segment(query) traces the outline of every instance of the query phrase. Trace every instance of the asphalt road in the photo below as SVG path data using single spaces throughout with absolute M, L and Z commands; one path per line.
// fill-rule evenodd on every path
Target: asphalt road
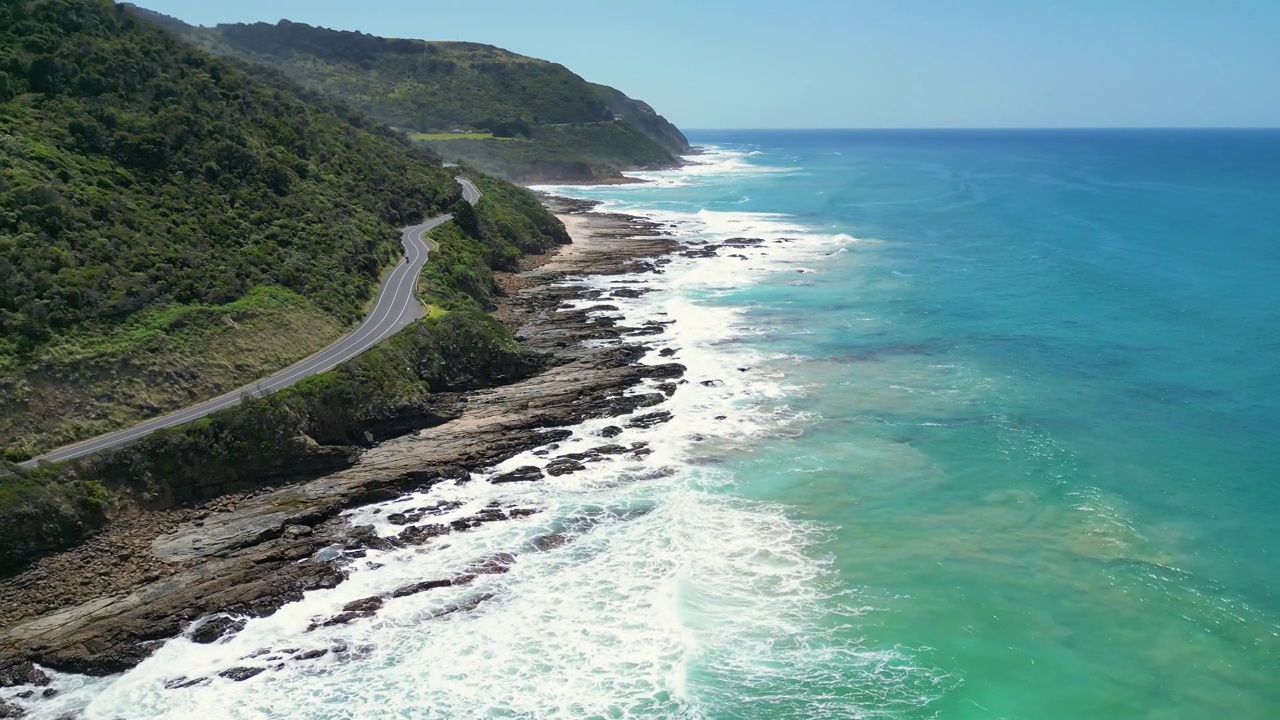
M 365 320 L 350 333 L 326 348 L 272 375 L 240 388 L 170 414 L 148 420 L 132 427 L 102 435 L 59 448 L 20 464 L 25 467 L 34 467 L 40 462 L 60 462 L 129 443 L 155 431 L 196 420 L 220 409 L 239 404 L 245 397 L 257 397 L 277 391 L 312 375 L 326 371 L 370 348 L 422 316 L 423 311 L 415 292 L 416 282 L 428 257 L 428 247 L 424 239 L 426 233 L 451 219 L 451 215 L 446 214 L 402 230 L 402 242 L 406 254 L 404 260 L 382 279 L 373 309 Z M 480 200 L 480 192 L 471 181 L 457 176 L 465 200 L 473 204 Z

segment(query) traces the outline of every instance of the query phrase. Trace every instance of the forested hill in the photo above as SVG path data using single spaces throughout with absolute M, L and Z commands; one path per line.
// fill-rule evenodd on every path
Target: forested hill
M 356 32 L 330 30 L 284 20 L 276 24 L 230 24 L 209 28 L 188 26 L 172 18 L 159 17 L 168 28 L 209 51 L 275 67 L 302 85 L 346 102 L 385 123 L 408 131 L 449 158 L 460 158 L 515 179 L 585 179 L 614 176 L 621 169 L 668 166 L 690 148 L 682 132 L 651 108 L 611 87 L 589 83 L 560 65 L 477 43 L 388 39 Z M 496 138 L 443 137 L 460 131 L 500 136 Z
M 5 0 L 0 3 L 0 446 L 40 449 L 102 431 L 259 377 L 325 345 L 363 314 L 381 270 L 400 256 L 398 227 L 447 210 L 460 195 L 451 170 L 441 167 L 438 156 L 340 103 L 211 56 L 107 0 Z M 503 222 L 502 228 L 550 227 L 554 220 L 535 204 L 520 198 L 516 212 L 532 219 Z M 513 194 L 493 192 L 489 212 Z

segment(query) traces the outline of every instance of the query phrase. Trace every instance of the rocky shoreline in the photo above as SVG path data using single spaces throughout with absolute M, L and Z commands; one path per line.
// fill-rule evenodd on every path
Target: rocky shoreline
M 555 453 L 571 426 L 589 418 L 612 417 L 664 402 L 685 370 L 680 364 L 640 365 L 635 361 L 649 349 L 641 343 L 654 328 L 625 326 L 591 312 L 607 308 L 610 293 L 557 282 L 581 275 L 660 272 L 666 256 L 681 247 L 657 225 L 636 217 L 591 213 L 592 203 L 544 197 L 570 229 L 575 241 L 554 254 L 525 257 L 521 272 L 497 275 L 504 294 L 493 314 L 528 348 L 550 357 L 546 372 L 502 387 L 432 397 L 442 422 L 365 450 L 353 466 L 309 482 L 224 496 L 198 507 L 133 513 L 77 548 L 44 559 L 22 574 L 0 581 L 0 687 L 39 685 L 40 673 L 30 662 L 56 670 L 94 675 L 119 673 L 141 662 L 163 641 L 187 631 L 195 642 L 210 642 L 238 628 L 231 616 L 266 616 L 309 590 L 336 586 L 345 579 L 345 570 L 371 547 L 417 545 L 438 536 L 537 512 L 538 508 L 494 507 L 447 525 L 430 521 L 442 508 L 428 505 L 389 520 L 404 527 L 396 537 L 378 537 L 370 527 L 353 527 L 339 514 L 345 509 L 394 498 L 448 480 L 468 480 L 472 473 L 540 445 Z M 597 448 L 554 456 L 545 473 L 553 475 L 584 468 L 583 463 L 649 452 L 642 444 L 614 445 L 605 441 Z M 488 557 L 458 577 L 431 578 L 391 593 L 391 597 L 471 582 L 466 576 L 505 572 L 514 557 Z M 375 596 L 318 623 L 336 625 L 373 614 L 383 601 Z M 544 472 L 531 466 L 489 480 L 496 483 L 538 481 Z M 549 550 L 572 540 L 566 536 L 541 538 L 534 550 Z M 658 410 L 631 418 L 631 422 L 661 423 L 670 415 Z M 584 309 L 566 309 L 566 303 L 586 299 L 600 303 Z M 656 392 L 631 391 L 646 380 L 657 381 Z M 311 659 L 280 650 L 281 661 Z M 175 687 L 202 680 L 174 676 Z M 586 340 L 622 340 L 601 348 Z M 359 649 L 332 648 L 325 652 L 357 654 Z

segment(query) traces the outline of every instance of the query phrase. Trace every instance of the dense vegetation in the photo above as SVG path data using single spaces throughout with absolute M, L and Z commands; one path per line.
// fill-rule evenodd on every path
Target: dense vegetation
M 430 314 L 370 352 L 278 393 L 83 460 L 26 471 L 0 461 L 0 576 L 11 574 L 42 554 L 77 544 L 123 509 L 195 502 L 236 489 L 290 481 L 351 462 L 354 447 L 430 421 L 432 393 L 486 386 L 529 374 L 539 366 L 486 311 L 496 290 L 491 269 L 512 267 L 521 253 L 539 252 L 568 239 L 563 227 L 526 190 L 469 172 L 484 194 L 475 206 L 461 200 L 452 173 L 397 135 L 347 108 L 295 89 L 271 71 L 215 60 L 103 0 L 5 0 L 0 8 L 0 319 L 0 430 L 17 432 L 43 418 L 25 397 L 51 383 L 68 393 L 87 394 L 83 374 L 58 375 L 57 368 L 95 369 L 153 386 L 197 386 L 199 363 L 174 369 L 170 364 L 213 346 L 239 353 L 244 343 L 294 345 L 360 315 L 380 267 L 397 252 L 395 225 L 450 209 L 458 219 L 432 232 L 437 244 L 418 286 Z M 109 407 L 115 398 L 91 396 L 88 402 Z M 85 425 L 81 436 L 106 428 Z
M 45 0 L 10 3 L 0 9 L 0 89 L 3 166 L 0 170 L 0 323 L 10 354 L 89 322 L 117 323 L 154 304 L 231 303 L 259 284 L 287 287 L 348 321 L 359 316 L 381 267 L 398 253 L 397 227 L 452 203 L 458 193 L 449 173 L 413 158 L 397 135 L 362 128 L 306 104 L 282 90 L 261 85 L 242 72 L 190 48 L 104 2 Z
M 495 288 L 491 269 L 509 266 L 522 251 L 539 252 L 568 239 L 563 228 L 525 191 L 493 180 L 483 180 L 483 198 L 474 208 L 461 200 L 455 208 L 458 220 L 432 232 L 440 250 L 432 254 L 420 283 L 420 294 L 433 312 L 389 340 L 331 371 L 312 377 L 275 394 L 236 406 L 183 426 L 153 434 L 132 445 L 77 461 L 27 472 L 0 466 L 0 577 L 15 573 L 40 555 L 74 545 L 107 523 L 121 509 L 196 503 L 227 492 L 302 479 L 352 463 L 355 447 L 434 421 L 430 393 L 484 387 L 526 376 L 541 368 L 541 359 L 524 352 L 506 329 L 485 313 Z
M 212 57 L 106 0 L 7 0 L 0 4 L 0 450 L 14 459 L 109 429 L 235 386 L 316 350 L 364 313 L 380 271 L 400 255 L 397 227 L 448 209 L 460 195 L 452 174 L 429 151 L 343 104 L 302 89 L 277 72 Z M 498 190 L 487 212 L 518 216 Z M 545 212 L 522 205 L 544 225 L 555 222 Z M 530 228 L 508 218 L 504 227 Z
M 211 52 L 272 66 L 309 88 L 351 104 L 380 121 L 413 132 L 434 133 L 462 130 L 491 132 L 498 137 L 523 137 L 530 141 L 524 145 L 468 144 L 445 148 L 444 153 L 516 179 L 557 167 L 573 171 L 572 180 L 586 167 L 597 177 L 613 176 L 622 168 L 667 166 L 690 148 L 681 132 L 647 105 L 607 86 L 590 84 L 564 67 L 483 44 L 387 39 L 356 32 L 337 31 L 291 22 L 219 25 L 213 28 L 196 28 L 161 16 L 166 27 Z M 576 137 L 588 144 L 589 153 L 577 152 Z

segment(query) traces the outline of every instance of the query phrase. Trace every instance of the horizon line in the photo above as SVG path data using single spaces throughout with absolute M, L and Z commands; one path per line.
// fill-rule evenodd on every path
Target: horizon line
M 848 131 L 875 132 L 912 131 L 973 131 L 977 132 L 1006 131 L 1280 131 L 1280 126 L 1239 126 L 1226 125 L 1222 126 L 1030 126 L 1008 127 L 993 126 L 973 127 L 921 126 L 897 127 L 873 127 L 869 126 L 847 127 L 689 127 L 680 127 L 682 131 Z

